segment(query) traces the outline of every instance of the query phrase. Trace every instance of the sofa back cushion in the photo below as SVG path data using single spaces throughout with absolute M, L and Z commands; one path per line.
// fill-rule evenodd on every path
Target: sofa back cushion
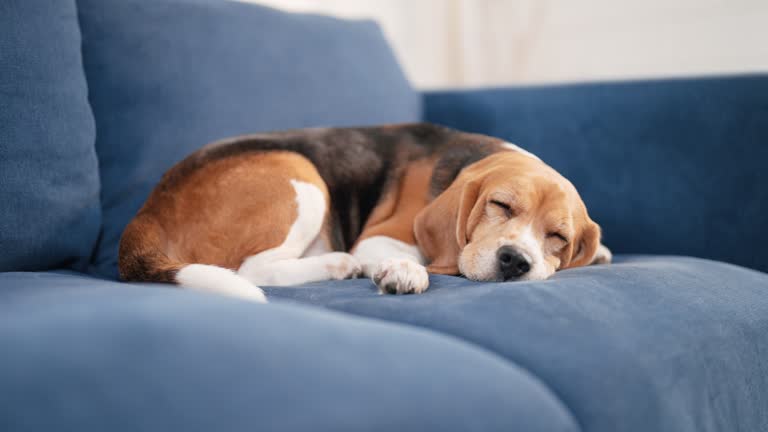
M 78 25 L 75 0 L 5 0 L 0 3 L 0 271 L 29 271 L 67 267 L 82 270 L 87 266 L 100 227 L 99 180 L 94 145 L 94 124 L 87 98 L 87 90 L 80 49 L 81 40 Z
M 768 212 L 768 169 L 768 75 L 759 75 L 542 86 L 475 91 L 430 93 L 426 98 L 426 113 L 429 120 L 508 139 L 536 154 L 571 180 L 581 193 L 592 217 L 602 226 L 606 245 L 616 253 L 688 255 L 730 262 L 768 272 L 768 231 L 762 228 Z
M 418 120 L 421 100 L 406 81 L 378 27 L 372 22 L 345 21 L 322 16 L 285 13 L 257 5 L 220 0 L 78 0 L 84 43 L 84 61 L 98 133 L 97 148 L 102 179 L 104 230 L 94 260 L 93 273 L 116 278 L 117 251 L 120 235 L 162 175 L 173 164 L 210 141 L 239 134 L 304 127 L 358 125 Z

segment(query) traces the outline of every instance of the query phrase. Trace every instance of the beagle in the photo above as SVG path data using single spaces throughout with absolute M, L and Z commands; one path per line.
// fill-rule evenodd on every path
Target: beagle
M 479 281 L 541 280 L 562 269 L 610 261 L 610 252 L 600 244 L 600 227 L 589 218 L 585 205 L 572 184 L 534 155 L 501 139 L 458 131 L 431 124 L 406 124 L 363 128 L 319 128 L 242 136 L 208 144 L 168 170 L 122 235 L 119 252 L 119 276 L 125 281 L 166 282 L 265 302 L 260 285 L 286 286 L 321 280 L 370 277 L 383 294 L 421 293 L 429 287 L 428 272 L 462 276 Z

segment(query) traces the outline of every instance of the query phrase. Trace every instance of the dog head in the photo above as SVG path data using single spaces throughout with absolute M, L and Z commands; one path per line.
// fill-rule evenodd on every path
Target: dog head
M 428 268 L 430 272 L 444 274 L 462 274 L 472 280 L 490 281 L 546 279 L 558 270 L 590 264 L 595 258 L 600 242 L 600 228 L 589 217 L 585 206 L 574 186 L 556 171 L 536 158 L 518 151 L 506 151 L 493 154 L 465 168 L 447 189 L 435 198 L 416 218 L 414 230 L 420 249 L 431 262 Z

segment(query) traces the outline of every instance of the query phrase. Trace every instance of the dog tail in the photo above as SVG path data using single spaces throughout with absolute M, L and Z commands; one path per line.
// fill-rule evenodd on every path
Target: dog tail
M 171 258 L 164 252 L 165 236 L 161 227 L 151 219 L 139 215 L 127 226 L 121 238 L 119 250 L 119 268 L 120 278 L 125 281 L 170 283 L 197 290 L 218 293 L 262 303 L 267 302 L 263 291 L 246 279 L 229 269 L 213 265 L 188 263 Z

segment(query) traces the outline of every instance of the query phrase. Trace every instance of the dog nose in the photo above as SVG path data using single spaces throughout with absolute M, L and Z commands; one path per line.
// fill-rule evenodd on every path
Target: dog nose
M 505 280 L 515 277 L 518 277 L 530 271 L 530 264 L 526 258 L 515 249 L 509 246 L 502 246 L 497 252 L 500 273 Z

